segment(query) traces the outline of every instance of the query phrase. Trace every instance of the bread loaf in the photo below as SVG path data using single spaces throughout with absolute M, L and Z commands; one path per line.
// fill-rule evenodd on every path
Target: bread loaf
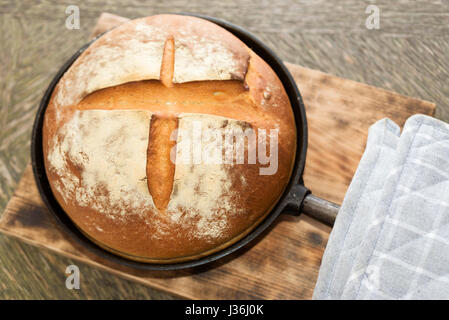
M 107 250 L 134 260 L 156 263 L 180 262 L 198 258 L 228 246 L 245 236 L 265 218 L 282 194 L 289 180 L 295 159 L 296 129 L 292 110 L 283 86 L 269 65 L 237 38 L 223 28 L 200 18 L 176 15 L 158 15 L 130 21 L 106 33 L 87 48 L 63 76 L 55 88 L 45 114 L 43 133 L 43 143 L 46 172 L 53 192 L 58 202 L 79 229 L 93 241 Z

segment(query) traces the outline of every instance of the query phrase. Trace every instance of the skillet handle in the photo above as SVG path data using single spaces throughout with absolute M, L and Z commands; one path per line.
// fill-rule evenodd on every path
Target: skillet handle
M 305 197 L 302 204 L 302 212 L 309 216 L 310 216 L 330 226 L 333 226 L 337 215 L 340 208 L 337 204 L 320 198 L 313 195 L 314 194 L 308 193 Z

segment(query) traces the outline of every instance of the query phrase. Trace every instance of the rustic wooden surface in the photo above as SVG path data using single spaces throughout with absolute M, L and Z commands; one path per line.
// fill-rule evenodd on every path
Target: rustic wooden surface
M 330 229 L 308 217 L 296 217 L 284 215 L 270 228 L 269 232 L 245 249 L 212 264 L 187 270 L 173 271 L 139 271 L 113 264 L 90 252 L 73 241 L 60 229 L 58 224 L 45 207 L 39 195 L 35 185 L 31 166 L 27 166 L 24 175 L 19 184 L 0 221 L 0 231 L 34 245 L 51 250 L 74 259 L 97 267 L 120 276 L 170 293 L 181 298 L 198 299 L 291 299 L 310 298 L 315 282 L 322 254 Z M 81 284 L 87 280 L 83 277 Z
M 264 237 L 244 250 L 211 265 L 186 271 L 162 272 L 141 272 L 112 264 L 78 246 L 60 230 L 42 202 L 37 191 L 29 165 L 0 221 L 1 231 L 35 245 L 40 246 L 144 284 L 167 291 L 180 297 L 194 299 L 298 299 L 311 297 L 317 276 L 321 258 L 331 229 L 307 217 L 282 217 Z M 340 203 L 355 171 L 364 147 L 369 126 L 381 118 L 388 117 L 401 125 L 413 113 L 434 114 L 435 104 L 403 96 L 377 88 L 294 65 L 287 64 L 298 84 L 306 106 L 310 134 L 308 156 L 304 178 L 306 184 L 316 194 L 330 200 Z M 123 18 L 103 13 L 91 36 L 95 36 L 122 22 Z
M 40 247 L 46 248 L 69 257 L 95 266 L 134 281 L 167 291 L 182 298 L 199 299 L 304 299 L 311 298 L 324 248 L 328 238 L 330 228 L 306 216 L 295 217 L 283 215 L 264 236 L 243 250 L 210 265 L 185 271 L 155 272 L 142 272 L 112 264 L 78 245 L 62 231 L 41 200 L 35 184 L 31 166 L 28 165 L 22 178 L 0 221 L 0 231 Z M 310 129 L 310 146 L 305 175 L 306 185 L 312 188 L 314 193 L 340 203 L 342 199 L 362 153 L 368 127 L 374 122 L 386 116 L 401 124 L 413 113 L 433 114 L 435 108 L 434 104 L 406 97 L 352 81 L 339 78 L 316 71 L 289 64 L 289 68 L 297 81 L 304 96 Z
M 4 208 L 17 184 L 29 158 L 29 135 L 38 100 L 59 66 L 78 48 L 84 43 L 101 11 L 106 11 L 130 17 L 136 17 L 158 13 L 186 11 L 207 14 L 228 20 L 247 28 L 272 47 L 284 60 L 409 95 L 436 102 L 438 106 L 436 117 L 449 121 L 449 90 L 448 86 L 449 12 L 447 1 L 375 1 L 381 10 L 381 30 L 367 30 L 364 26 L 366 6 L 372 2 L 355 0 L 333 1 L 200 1 L 188 3 L 184 1 L 115 1 L 97 0 L 81 5 L 81 30 L 67 30 L 64 25 L 66 4 L 53 1 L 0 1 L 0 40 L 1 45 L 0 68 L 0 212 Z M 81 291 L 70 291 L 65 288 L 65 267 L 74 261 L 27 245 L 7 237 L 0 236 L 0 298 L 169 298 L 170 296 L 118 278 L 83 264 L 79 265 L 86 282 Z

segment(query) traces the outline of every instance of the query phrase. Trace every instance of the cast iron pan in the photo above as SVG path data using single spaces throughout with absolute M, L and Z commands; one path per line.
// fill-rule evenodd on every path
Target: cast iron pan
M 38 188 L 44 202 L 68 234 L 82 245 L 107 260 L 133 268 L 149 270 L 171 270 L 189 268 L 206 264 L 224 257 L 241 248 L 253 240 L 272 224 L 281 213 L 298 215 L 303 212 L 331 226 L 340 207 L 332 203 L 314 196 L 310 192 L 305 186 L 302 178 L 306 157 L 308 133 L 305 109 L 300 93 L 292 76 L 279 58 L 269 48 L 247 31 L 235 25 L 218 19 L 200 15 L 186 14 L 206 19 L 219 25 L 235 35 L 271 66 L 281 80 L 290 100 L 295 118 L 297 130 L 297 145 L 294 169 L 289 183 L 282 196 L 270 213 L 256 228 L 245 237 L 232 245 L 222 250 L 205 257 L 186 262 L 171 264 L 152 264 L 133 261 L 115 255 L 104 250 L 92 242 L 81 233 L 61 207 L 52 193 L 48 179 L 45 172 L 42 142 L 42 134 L 44 115 L 52 93 L 59 80 L 72 64 L 80 55 L 95 39 L 85 45 L 80 49 L 63 65 L 50 84 L 41 101 L 33 127 L 31 149 L 32 166 Z

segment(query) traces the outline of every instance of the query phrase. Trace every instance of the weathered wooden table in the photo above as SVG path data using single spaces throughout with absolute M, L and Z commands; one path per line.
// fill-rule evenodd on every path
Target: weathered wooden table
M 29 158 L 29 137 L 37 102 L 57 69 L 87 39 L 96 20 L 102 11 L 133 17 L 169 12 L 197 12 L 222 18 L 245 27 L 271 46 L 284 60 L 430 101 L 437 103 L 437 117 L 449 121 L 449 2 L 403 1 L 397 4 L 386 1 L 376 1 L 380 11 L 380 30 L 370 30 L 365 27 L 367 2 L 355 0 L 335 1 L 263 1 L 259 2 L 235 1 L 198 1 L 187 4 L 183 1 L 149 2 L 141 3 L 121 0 L 112 4 L 103 0 L 80 6 L 81 29 L 68 31 L 65 26 L 67 4 L 59 4 L 55 1 L 0 1 L 0 168 L 0 213 L 12 194 Z M 167 294 L 122 279 L 91 267 L 77 263 L 82 270 L 82 289 L 69 291 L 65 287 L 65 269 L 72 261 L 0 235 L 0 298 L 171 298 Z

